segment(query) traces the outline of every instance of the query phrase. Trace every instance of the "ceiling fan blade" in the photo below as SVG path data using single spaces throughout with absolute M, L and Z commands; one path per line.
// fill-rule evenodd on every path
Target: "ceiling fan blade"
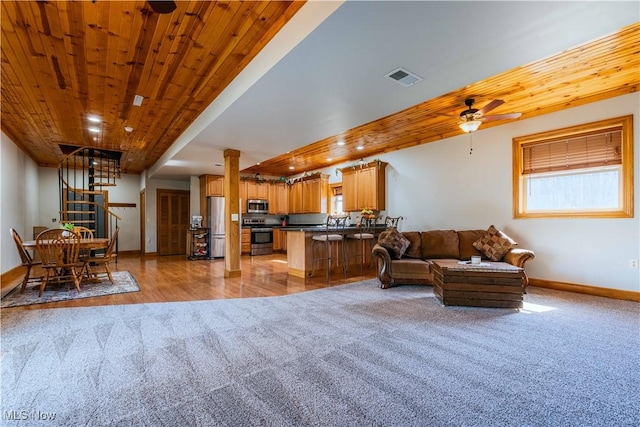
M 515 119 L 519 118 L 522 114 L 523 113 L 508 113 L 510 114 L 506 114 L 494 115 L 484 116 L 485 121 L 503 120 L 510 119 Z
M 487 113 L 495 108 L 496 108 L 504 103 L 504 101 L 499 99 L 495 99 L 480 109 L 474 114 L 476 115 L 483 116 Z
M 172 13 L 177 7 L 175 1 L 156 1 L 148 0 L 148 3 L 153 11 L 159 14 L 165 14 Z

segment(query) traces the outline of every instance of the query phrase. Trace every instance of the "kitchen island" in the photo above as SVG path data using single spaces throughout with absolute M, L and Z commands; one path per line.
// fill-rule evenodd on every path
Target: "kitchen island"
M 303 278 L 310 277 L 312 270 L 312 261 L 313 257 L 312 248 L 312 238 L 314 234 L 325 233 L 326 229 L 324 225 L 290 225 L 279 229 L 286 232 L 287 244 L 287 251 L 288 273 L 290 275 Z M 347 235 L 361 232 L 358 226 L 349 226 L 343 230 L 348 258 L 348 266 L 360 266 L 360 259 L 359 255 L 361 249 L 359 240 L 346 238 Z M 340 268 L 342 257 L 336 252 L 332 254 L 331 269 Z M 369 263 L 371 259 L 371 251 L 367 242 L 365 242 L 365 263 Z M 377 225 L 375 231 L 376 236 L 387 228 L 385 225 Z M 317 262 L 316 271 L 324 271 L 324 266 Z

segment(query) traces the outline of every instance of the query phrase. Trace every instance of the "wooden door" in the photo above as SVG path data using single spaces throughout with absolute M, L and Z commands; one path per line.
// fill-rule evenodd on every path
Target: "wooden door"
M 157 237 L 158 255 L 181 255 L 186 253 L 186 235 L 189 225 L 190 191 L 176 190 L 171 190 L 157 189 Z

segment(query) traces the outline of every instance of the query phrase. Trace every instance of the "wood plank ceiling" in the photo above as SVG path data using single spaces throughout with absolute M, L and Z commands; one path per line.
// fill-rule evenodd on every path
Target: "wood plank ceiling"
M 506 103 L 491 111 L 489 115 L 517 112 L 523 113 L 520 120 L 638 91 L 640 86 L 640 23 L 635 23 L 615 33 L 555 55 L 505 72 L 416 105 L 394 114 L 349 130 L 340 135 L 333 136 L 263 162 L 241 171 L 245 173 L 279 176 L 289 176 L 346 162 L 366 158 L 463 134 L 458 125 L 458 114 L 467 108 L 463 103 L 466 98 L 476 98 L 474 107 L 479 109 L 494 99 L 502 99 Z M 511 122 L 507 120 L 484 122 L 479 129 L 496 126 Z M 346 142 L 343 146 L 336 145 L 339 140 Z M 358 145 L 364 146 L 363 150 L 355 150 Z
M 63 156 L 58 144 L 83 145 L 123 152 L 122 172 L 139 173 L 152 166 L 177 138 L 302 6 L 304 2 L 261 1 L 257 2 L 219 1 L 179 1 L 175 13 L 163 14 L 154 13 L 146 1 L 5 1 L 1 2 L 2 50 L 2 98 L 1 102 L 2 130 L 39 165 L 56 167 Z M 100 133 L 92 133 L 87 129 L 93 124 L 86 119 L 91 115 L 100 117 Z M 145 97 L 140 107 L 132 106 L 135 95 Z M 126 133 L 125 126 L 133 127 L 134 132 Z
M 39 165 L 56 167 L 63 156 L 57 144 L 86 145 L 123 152 L 122 172 L 139 173 L 152 166 L 176 139 L 302 6 L 305 2 L 236 2 L 180 1 L 174 13 L 166 15 L 155 14 L 145 1 L 98 1 L 92 2 L 2 1 L 2 102 L 2 130 Z M 640 22 L 595 41 L 472 84 L 388 116 L 263 162 L 241 172 L 277 176 L 288 176 L 459 135 L 457 115 L 465 109 L 464 98 L 474 97 L 478 109 L 494 99 L 504 99 L 505 103 L 489 114 L 522 112 L 520 120 L 636 91 L 640 81 Z M 96 115 L 102 119 L 101 132 L 96 136 L 88 131 L 88 115 Z M 145 97 L 141 107 L 131 105 L 136 94 Z M 482 123 L 481 129 L 503 124 L 509 121 Z M 133 133 L 125 133 L 124 126 L 135 128 Z M 337 146 L 337 140 L 344 140 L 345 146 Z M 365 146 L 360 152 L 354 148 L 359 145 Z

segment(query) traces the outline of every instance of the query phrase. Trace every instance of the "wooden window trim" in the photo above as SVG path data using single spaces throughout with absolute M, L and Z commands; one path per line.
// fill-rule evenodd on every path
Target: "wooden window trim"
M 524 218 L 577 218 L 581 217 L 588 218 L 633 218 L 634 214 L 633 197 L 634 193 L 633 170 L 634 157 L 633 150 L 634 141 L 633 130 L 633 115 L 629 115 L 595 122 L 519 137 L 512 138 L 512 185 L 513 217 L 517 219 Z M 611 210 L 542 212 L 529 213 L 522 210 L 523 160 L 523 146 L 572 137 L 576 135 L 592 134 L 615 128 L 622 128 L 622 139 L 621 143 L 622 155 L 622 205 L 620 209 Z

